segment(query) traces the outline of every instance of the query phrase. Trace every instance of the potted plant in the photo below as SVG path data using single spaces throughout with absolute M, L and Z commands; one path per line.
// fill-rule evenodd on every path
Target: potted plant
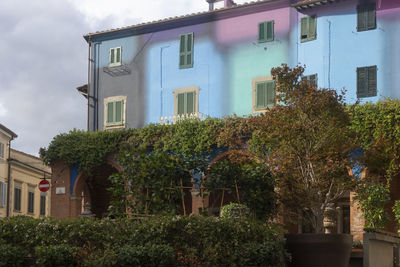
M 328 221 L 326 215 L 334 210 L 335 201 L 342 197 L 344 193 L 353 188 L 355 184 L 355 179 L 349 175 L 348 168 L 352 166 L 351 152 L 354 147 L 354 135 L 348 126 L 350 121 L 344 102 L 344 92 L 338 93 L 334 90 L 328 89 L 319 89 L 308 81 L 301 78 L 305 68 L 299 66 L 292 69 L 284 64 L 280 67 L 274 68 L 271 72 L 276 84 L 276 106 L 270 109 L 264 114 L 259 133 L 255 143 L 264 145 L 260 152 L 264 151 L 272 172 L 277 180 L 277 189 L 284 212 L 284 219 L 298 222 L 299 216 L 311 226 L 313 234 L 287 235 L 288 250 L 292 253 L 292 266 L 347 266 L 351 251 L 352 235 L 327 235 L 325 227 Z M 338 256 L 335 252 L 342 252 Z

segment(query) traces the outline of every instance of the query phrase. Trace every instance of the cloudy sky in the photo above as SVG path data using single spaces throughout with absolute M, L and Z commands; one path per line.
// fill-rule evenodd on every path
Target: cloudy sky
M 2 65 L 0 69 L 0 123 L 15 132 L 19 137 L 12 142 L 12 147 L 30 154 L 37 155 L 39 148 L 48 146 L 54 136 L 60 133 L 67 132 L 73 128 L 86 129 L 86 115 L 87 109 L 85 98 L 77 93 L 76 87 L 87 82 L 87 45 L 82 36 L 87 33 L 91 32 L 136 24 L 142 22 L 207 10 L 208 6 L 205 0 L 154 0 L 150 1 L 132 0 L 0 0 L 0 61 Z M 245 1 L 235 1 L 240 4 Z

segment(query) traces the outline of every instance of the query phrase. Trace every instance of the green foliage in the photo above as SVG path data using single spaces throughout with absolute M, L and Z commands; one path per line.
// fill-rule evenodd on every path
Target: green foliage
M 22 247 L 11 244 L 2 244 L 0 240 L 0 267 L 17 266 L 22 266 L 24 262 L 24 258 L 26 255 L 26 253 Z
M 64 160 L 67 165 L 70 166 L 77 164 L 80 170 L 84 169 L 89 173 L 104 162 L 107 154 L 118 150 L 118 145 L 124 137 L 128 136 L 131 131 L 127 130 L 108 131 L 88 132 L 74 129 L 67 134 L 65 133 L 55 136 L 46 152 L 42 152 L 44 163 L 51 164 L 60 159 Z
M 292 215 L 293 219 L 297 220 L 299 211 L 311 210 L 310 222 L 316 232 L 322 232 L 324 214 L 327 207 L 341 197 L 346 190 L 352 189 L 355 182 L 348 173 L 347 168 L 352 166 L 350 151 L 355 148 L 354 133 L 349 129 L 350 119 L 346 111 L 343 97 L 345 92 L 338 94 L 335 90 L 325 89 L 318 89 L 307 81 L 301 79 L 304 70 L 301 66 L 291 69 L 283 63 L 282 67 L 274 68 L 271 72 L 276 82 L 280 92 L 278 101 L 283 105 L 276 106 L 263 116 L 264 120 L 259 125 L 258 139 L 263 141 L 262 145 L 270 150 L 261 149 L 260 153 L 266 151 L 265 157 L 278 181 L 280 200 Z
M 115 174 L 109 178 L 112 183 L 111 191 L 114 197 L 111 203 L 113 208 L 112 213 L 118 215 L 124 215 L 128 207 L 135 215 L 140 214 L 178 214 L 182 209 L 181 200 L 184 195 L 184 192 L 181 186 L 191 186 L 191 163 L 189 159 L 181 158 L 175 158 L 164 152 L 140 153 L 124 150 L 120 155 L 119 162 L 124 168 L 122 172 Z
M 385 211 L 385 206 L 390 199 L 390 191 L 389 186 L 379 183 L 377 184 L 370 184 L 372 185 L 365 184 L 361 185 L 357 190 L 357 194 L 356 198 L 359 202 L 359 206 L 362 212 L 365 219 L 365 228 L 384 228 L 385 224 L 389 219 L 389 215 Z
M 230 203 L 230 204 L 223 206 L 220 212 L 220 217 L 223 218 L 234 218 L 247 217 L 249 214 L 249 210 L 246 205 L 235 203 Z
M 370 103 L 355 106 L 350 108 L 351 123 L 351 127 L 359 136 L 361 147 L 365 150 L 363 160 L 364 166 L 367 166 L 371 174 L 375 174 L 378 176 L 386 176 L 387 180 L 393 178 L 399 171 L 400 139 L 400 101 L 396 99 L 386 99 L 383 101 L 378 101 L 376 104 Z
M 252 159 L 239 154 L 240 155 L 230 154 L 234 155 L 228 159 L 218 161 L 207 170 L 205 179 L 203 179 L 202 185 L 206 188 L 208 192 L 216 194 L 222 194 L 222 188 L 234 194 L 236 201 L 247 206 L 250 210 L 252 216 L 262 220 L 270 218 L 277 212 L 276 196 L 274 189 L 274 181 L 267 166 L 263 163 L 259 163 Z M 236 186 L 239 193 L 239 200 L 237 195 Z
M 22 263 L 21 257 L 13 256 L 30 253 L 37 263 L 46 266 L 108 266 L 113 265 L 122 266 L 249 266 L 248 262 L 257 266 L 282 266 L 285 255 L 283 246 L 282 231 L 275 225 L 271 224 L 267 225 L 257 221 L 237 219 L 193 216 L 181 217 L 157 217 L 139 220 L 125 219 L 106 220 L 86 219 L 65 220 L 43 219 L 34 219 L 26 217 L 0 219 L 0 225 L 1 255 L 7 255 L 0 258 L 0 263 L 7 263 L 7 267 Z M 33 227 L 32 231 L 24 233 L 28 226 Z
M 395 219 L 397 222 L 398 226 L 400 226 L 400 200 L 396 200 L 392 208 L 393 214 L 394 212 Z M 400 229 L 398 231 L 400 234 Z
M 143 246 L 125 246 L 113 249 L 112 251 L 113 255 L 104 259 L 103 265 L 110 266 L 122 266 L 130 267 L 128 266 L 147 267 L 174 266 L 175 256 L 173 248 L 167 245 L 162 245 L 148 243 Z
M 58 266 L 76 266 L 75 255 L 79 248 L 63 244 L 59 245 L 39 246 L 35 247 L 35 252 L 37 259 L 37 263 L 41 266 L 47 267 Z

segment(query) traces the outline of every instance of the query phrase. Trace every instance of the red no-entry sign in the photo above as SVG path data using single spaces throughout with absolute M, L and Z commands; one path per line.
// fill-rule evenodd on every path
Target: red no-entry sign
M 48 191 L 50 187 L 50 183 L 45 179 L 41 181 L 40 182 L 38 186 L 40 191 L 42 192 L 46 192 Z

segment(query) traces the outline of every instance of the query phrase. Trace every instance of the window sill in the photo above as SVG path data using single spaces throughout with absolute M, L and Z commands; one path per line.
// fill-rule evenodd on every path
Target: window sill
M 118 67 L 122 65 L 122 63 L 115 63 L 113 64 L 109 64 L 108 66 L 109 68 Z
M 104 130 L 108 130 L 117 129 L 126 128 L 126 125 L 124 124 L 119 124 L 117 125 L 106 125 L 104 126 Z

